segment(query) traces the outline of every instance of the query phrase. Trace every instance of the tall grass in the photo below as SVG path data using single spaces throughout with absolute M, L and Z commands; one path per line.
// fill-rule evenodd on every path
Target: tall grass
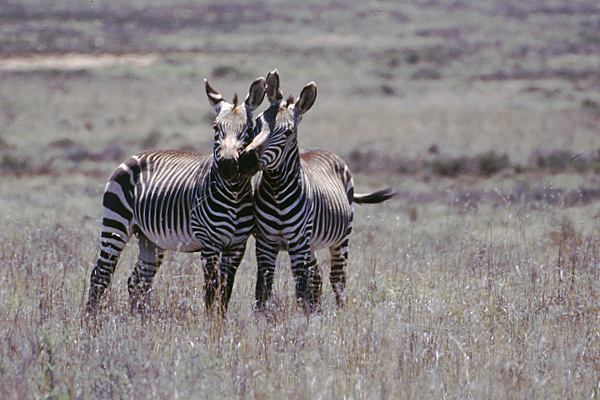
M 600 305 L 598 289 L 600 260 L 598 123 L 600 114 L 597 73 L 599 27 L 596 1 L 507 1 L 315 2 L 194 3 L 187 0 L 167 6 L 157 0 L 122 3 L 26 0 L 19 2 L 0 0 L 0 189 L 0 397 L 12 399 L 54 398 L 475 398 L 600 398 Z M 294 304 L 289 261 L 283 256 L 276 275 L 274 308 L 264 316 L 252 313 L 256 264 L 251 241 L 237 277 L 227 319 L 218 322 L 205 317 L 199 256 L 169 253 L 154 283 L 151 314 L 146 319 L 129 314 L 126 281 L 136 257 L 135 242 L 125 250 L 98 320 L 90 322 L 82 317 L 90 271 L 97 253 L 101 191 L 112 168 L 128 154 L 153 147 L 211 152 L 211 114 L 200 83 L 208 76 L 227 98 L 246 89 L 252 79 L 278 66 L 284 91 L 295 94 L 311 79 L 320 86 L 317 104 L 303 122 L 300 145 L 324 148 L 345 156 L 354 171 L 358 190 L 392 185 L 401 196 L 380 207 L 358 207 L 350 247 L 347 309 L 336 311 L 330 285 L 324 283 L 323 312 L 307 318 Z M 95 55 L 109 53 L 115 64 L 87 67 L 71 63 L 81 53 L 93 62 Z M 149 62 L 127 63 L 128 53 L 143 54 Z M 326 276 L 329 269 L 325 256 L 320 254 Z
M 255 271 L 252 243 L 237 276 L 231 307 L 224 322 L 212 320 L 204 315 L 202 280 L 196 255 L 170 254 L 156 279 L 152 299 L 153 313 L 145 319 L 129 314 L 125 282 L 137 253 L 131 245 L 125 253 L 106 298 L 106 309 L 93 324 L 81 317 L 90 270 L 96 249 L 96 221 L 87 221 L 80 227 L 64 224 L 58 214 L 30 221 L 27 215 L 2 221 L 15 227 L 0 234 L 0 259 L 4 268 L 0 284 L 0 318 L 3 322 L 0 350 L 0 391 L 8 398 L 46 397 L 51 398 L 239 398 L 588 398 L 598 396 L 600 331 L 598 288 L 600 253 L 598 225 L 585 220 L 594 207 L 528 209 L 522 205 L 490 208 L 488 204 L 468 212 L 436 203 L 419 207 L 419 218 L 413 221 L 399 213 L 398 202 L 382 207 L 359 208 L 351 248 L 347 309 L 335 310 L 332 289 L 325 283 L 324 311 L 308 318 L 294 305 L 292 277 L 285 257 L 277 271 L 275 306 L 264 316 L 251 312 Z

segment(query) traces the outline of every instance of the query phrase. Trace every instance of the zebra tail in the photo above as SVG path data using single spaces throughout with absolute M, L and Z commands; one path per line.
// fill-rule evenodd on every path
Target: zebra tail
M 386 189 L 379 190 L 371 193 L 363 194 L 354 194 L 353 197 L 354 202 L 361 204 L 374 204 L 383 202 L 397 195 L 395 191 L 390 188 L 384 188 Z

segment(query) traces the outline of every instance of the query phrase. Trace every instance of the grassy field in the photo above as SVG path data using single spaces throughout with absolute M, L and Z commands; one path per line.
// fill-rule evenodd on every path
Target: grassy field
M 0 266 L 0 392 L 3 398 L 497 398 L 600 398 L 600 13 L 596 1 L 463 1 L 415 0 L 404 2 L 212 2 L 176 1 L 167 7 L 160 1 L 102 2 L 0 0 Z M 348 268 L 348 308 L 337 312 L 329 282 L 324 283 L 324 312 L 308 318 L 293 305 L 293 283 L 287 257 L 281 256 L 275 283 L 277 307 L 268 317 L 251 313 L 256 269 L 252 239 L 238 273 L 227 319 L 219 323 L 205 317 L 198 255 L 169 254 L 155 281 L 151 315 L 146 321 L 128 313 L 126 281 L 138 252 L 135 245 L 127 247 L 107 296 L 108 307 L 95 326 L 86 325 L 82 315 L 90 273 L 98 248 L 101 194 L 110 171 L 129 154 L 157 147 L 210 152 L 212 114 L 201 85 L 204 76 L 228 97 L 245 94 L 251 80 L 278 67 L 284 93 L 298 94 L 304 83 L 314 80 L 320 89 L 317 101 L 300 126 L 301 145 L 333 150 L 348 160 L 359 192 L 390 185 L 398 189 L 399 196 L 383 205 L 357 207 Z M 320 254 L 326 277 L 328 256 Z

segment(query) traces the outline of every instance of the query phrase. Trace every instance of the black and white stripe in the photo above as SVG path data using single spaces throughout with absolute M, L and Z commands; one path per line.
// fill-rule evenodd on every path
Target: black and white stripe
M 243 256 L 247 240 L 254 226 L 252 187 L 249 177 L 241 176 L 237 170 L 239 152 L 252 140 L 252 112 L 263 100 L 265 88 L 264 78 L 260 78 L 253 83 L 246 101 L 241 105 L 226 103 L 216 91 L 206 84 L 207 95 L 216 112 L 213 155 L 208 157 L 179 151 L 153 151 L 135 155 L 118 167 L 108 180 L 103 199 L 103 215 L 100 253 L 91 275 L 88 305 L 88 312 L 95 311 L 99 298 L 109 285 L 120 255 L 131 236 L 136 235 L 139 240 L 139 258 L 128 281 L 128 286 L 132 308 L 144 310 L 154 277 L 160 267 L 165 250 L 202 253 L 207 308 L 211 309 L 214 302 L 219 301 L 219 310 L 225 312 L 230 297 L 236 270 Z
M 330 281 L 339 307 L 344 304 L 344 290 L 346 281 L 345 268 L 348 258 L 348 243 L 352 228 L 354 203 L 379 203 L 395 195 L 389 188 L 366 195 L 354 195 L 352 176 L 345 162 L 335 154 L 323 150 L 299 151 L 297 141 L 297 127 L 303 114 L 311 108 L 316 97 L 316 84 L 310 83 L 303 89 L 295 105 L 292 98 L 283 102 L 277 70 L 267 76 L 267 95 L 272 105 L 257 118 L 257 136 L 247 148 L 240 162 L 241 172 L 253 173 L 253 164 L 262 171 L 257 181 L 255 190 L 256 248 L 258 267 L 256 290 L 256 302 L 259 309 L 264 307 L 272 292 L 273 276 L 278 252 L 285 249 L 289 254 L 296 285 L 296 296 L 311 310 L 318 307 L 321 293 L 321 272 L 315 256 L 315 251 L 322 248 L 329 248 L 331 259 Z

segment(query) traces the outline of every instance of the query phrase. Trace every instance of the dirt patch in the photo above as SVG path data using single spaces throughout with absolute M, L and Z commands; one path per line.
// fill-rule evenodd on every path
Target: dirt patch
M 62 54 L 60 55 L 37 55 L 0 58 L 0 70 L 9 71 L 40 70 L 40 69 L 59 70 L 76 70 L 100 68 L 118 65 L 126 65 L 149 66 L 161 59 L 158 54 L 126 54 L 122 55 L 106 54 Z

